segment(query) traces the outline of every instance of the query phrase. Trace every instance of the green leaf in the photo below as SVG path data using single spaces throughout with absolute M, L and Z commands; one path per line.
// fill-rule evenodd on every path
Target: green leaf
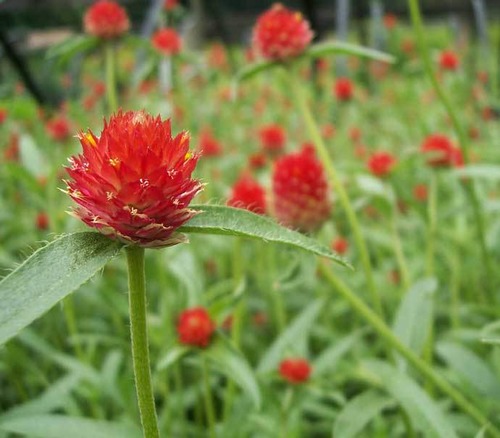
M 473 388 L 483 395 L 500 401 L 500 383 L 497 377 L 489 365 L 473 352 L 461 345 L 449 342 L 439 342 L 436 348 L 437 353 L 449 366 L 453 370 Z
M 463 167 L 455 169 L 454 172 L 458 177 L 477 178 L 483 179 L 496 180 L 500 179 L 500 166 L 491 164 L 475 164 L 471 165 L 467 165 Z
M 159 371 L 163 370 L 169 367 L 175 363 L 179 360 L 190 351 L 189 347 L 178 345 L 173 345 L 168 351 L 157 363 L 156 370 Z
M 50 438 L 65 438 L 69 437 L 74 438 L 138 438 L 142 436 L 140 431 L 136 425 L 113 422 L 109 422 L 76 417 L 72 417 L 61 415 L 39 415 L 27 417 L 18 417 L 0 422 L 0 429 L 9 432 L 24 435 L 31 437 Z
M 47 174 L 47 164 L 45 158 L 35 143 L 33 139 L 30 135 L 25 134 L 21 136 L 20 143 L 20 153 L 21 161 L 23 165 L 33 176 L 38 177 L 43 176 Z
M 122 245 L 98 233 L 82 232 L 63 236 L 50 243 L 37 251 L 15 270 L 0 282 L 0 344 L 15 336 L 19 331 L 48 310 L 67 295 L 72 292 L 89 279 L 113 257 L 117 255 Z
M 414 427 L 422 431 L 426 435 L 451 438 L 457 438 L 457 436 L 442 410 L 440 405 L 436 404 L 418 384 L 410 377 L 389 364 L 376 360 L 369 360 L 362 364 L 373 374 L 373 378 L 380 381 L 382 385 L 401 405 L 410 416 L 412 418 Z
M 339 55 L 350 55 L 390 63 L 394 63 L 396 58 L 386 53 L 376 50 L 353 44 L 344 42 L 337 41 L 335 42 L 329 42 L 314 44 L 305 52 L 305 56 L 316 58 L 334 54 Z
M 277 66 L 282 64 L 278 62 L 274 61 L 260 61 L 262 62 L 257 62 L 246 66 L 239 71 L 236 75 L 236 81 L 239 82 L 250 79 L 261 72 Z
M 46 59 L 57 59 L 58 64 L 62 65 L 69 61 L 74 56 L 89 50 L 97 46 L 99 42 L 98 38 L 86 35 L 79 35 L 68 38 L 61 43 L 51 47 L 46 54 Z
M 379 415 L 383 410 L 393 405 L 394 401 L 386 396 L 384 396 L 373 390 L 369 390 L 354 398 L 347 403 L 340 412 L 335 422 L 332 436 L 335 438 L 349 438 L 356 437 L 372 419 Z
M 260 409 L 261 403 L 261 396 L 254 372 L 243 355 L 233 347 L 231 343 L 223 336 L 219 336 L 219 339 L 210 346 L 205 352 L 207 356 L 216 366 L 217 371 L 223 372 L 229 378 L 242 388 L 242 389 L 250 398 L 257 409 Z
M 276 369 L 279 363 L 288 349 L 297 345 L 298 340 L 303 339 L 307 337 L 311 328 L 315 322 L 324 305 L 324 300 L 315 300 L 307 307 L 290 323 L 285 331 L 276 339 L 263 356 L 257 368 L 259 372 L 268 372 Z
M 203 205 L 199 205 L 190 207 L 196 210 L 202 211 L 179 229 L 179 231 L 189 233 L 215 234 L 224 235 L 239 236 L 263 240 L 269 242 L 281 243 L 308 251 L 317 255 L 326 257 L 346 267 L 351 267 L 345 260 L 336 254 L 327 247 L 319 243 L 315 240 L 300 233 L 281 226 L 270 218 L 253 213 L 246 210 L 223 206 Z
M 425 278 L 415 283 L 405 295 L 398 309 L 394 320 L 393 329 L 394 332 L 406 346 L 410 347 L 415 353 L 420 354 L 424 346 L 427 336 L 432 316 L 433 300 L 433 296 L 437 290 L 438 284 L 436 278 Z

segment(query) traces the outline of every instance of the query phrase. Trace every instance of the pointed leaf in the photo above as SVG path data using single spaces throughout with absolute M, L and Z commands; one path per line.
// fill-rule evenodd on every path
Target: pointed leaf
M 62 65 L 69 61 L 73 56 L 91 49 L 97 46 L 99 42 L 98 38 L 86 35 L 79 35 L 68 38 L 61 43 L 51 47 L 46 54 L 46 59 L 57 59 L 58 64 Z
M 347 403 L 340 412 L 335 422 L 332 436 L 336 438 L 349 438 L 356 437 L 369 423 L 373 419 L 379 415 L 384 409 L 389 407 L 394 404 L 394 401 L 384 396 L 373 390 L 369 390 L 354 398 Z
M 74 438 L 110 438 L 114 437 L 127 438 L 137 438 L 141 437 L 141 433 L 136 425 L 112 422 L 60 415 L 38 415 L 27 417 L 18 417 L 0 422 L 0 430 L 2 430 L 35 438 L 65 438 L 69 437 Z
M 231 345 L 232 344 L 221 335 L 218 340 L 211 345 L 205 352 L 210 361 L 214 362 L 218 371 L 222 372 L 229 378 L 235 382 L 247 394 L 258 410 L 261 404 L 261 396 L 254 372 L 243 355 Z
M 412 419 L 413 425 L 424 433 L 424 436 L 434 436 L 452 438 L 457 438 L 456 434 L 446 417 L 440 405 L 430 398 L 424 390 L 410 377 L 393 366 L 378 360 L 369 360 L 362 364 L 372 373 L 374 378 L 381 381 L 382 386 L 399 402 Z
M 298 315 L 281 335 L 276 339 L 263 356 L 257 368 L 259 372 L 268 372 L 276 369 L 287 349 L 297 345 L 298 340 L 307 337 L 312 326 L 316 320 L 324 304 L 324 300 L 315 300 Z
M 243 81 L 249 79 L 254 76 L 261 72 L 277 66 L 282 64 L 275 61 L 260 61 L 262 62 L 257 62 L 246 66 L 242 69 L 236 74 L 236 81 Z
M 160 371 L 169 367 L 175 363 L 179 360 L 190 351 L 191 351 L 189 347 L 184 346 L 180 345 L 173 345 L 168 351 L 158 362 L 156 368 L 157 371 Z
M 113 257 L 118 253 L 122 245 L 98 233 L 82 232 L 62 236 L 34 253 L 22 264 L 0 282 L 0 344 L 15 336 L 19 331 L 48 310 L 64 297 L 75 290 L 89 279 Z
M 187 233 L 217 234 L 247 237 L 272 242 L 280 243 L 305 250 L 313 253 L 317 255 L 326 257 L 344 266 L 351 267 L 346 261 L 328 248 L 315 240 L 300 233 L 281 226 L 270 218 L 252 213 L 246 210 L 223 206 L 203 205 L 192 206 L 193 209 L 202 211 L 178 230 Z
M 335 42 L 331 42 L 319 43 L 312 46 L 305 52 L 305 56 L 313 58 L 323 57 L 324 56 L 333 54 L 344 55 L 350 55 L 390 63 L 394 63 L 396 59 L 392 56 L 383 52 L 354 44 L 337 41 Z

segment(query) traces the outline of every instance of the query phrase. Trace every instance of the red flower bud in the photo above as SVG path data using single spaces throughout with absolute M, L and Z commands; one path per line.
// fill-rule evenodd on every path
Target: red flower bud
M 86 33 L 105 39 L 110 39 L 118 37 L 129 30 L 130 24 L 126 11 L 116 2 L 107 0 L 99 0 L 90 7 L 86 12 L 84 16 L 84 28 Z
M 282 378 L 292 384 L 297 384 L 305 382 L 309 379 L 311 372 L 311 367 L 309 363 L 306 359 L 298 358 L 290 358 L 282 361 L 279 366 L 279 372 Z
M 180 314 L 177 325 L 177 330 L 179 337 L 179 341 L 183 344 L 201 347 L 206 347 L 209 343 L 216 326 L 210 317 L 206 309 L 199 307 L 195 307 L 184 311 Z

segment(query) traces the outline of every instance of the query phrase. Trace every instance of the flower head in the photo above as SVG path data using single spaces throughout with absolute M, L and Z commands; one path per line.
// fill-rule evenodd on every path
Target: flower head
M 70 136 L 71 132 L 71 128 L 68 119 L 64 116 L 57 116 L 50 120 L 46 124 L 46 129 L 47 133 L 53 140 L 61 142 L 67 140 Z
M 69 158 L 71 166 L 66 169 L 72 180 L 68 181 L 68 194 L 78 205 L 72 214 L 102 233 L 127 243 L 148 247 L 168 246 L 184 241 L 184 236 L 174 232 L 196 213 L 189 208 L 189 203 L 202 188 L 202 183 L 191 178 L 199 156 L 189 153 L 189 136 L 185 131 L 172 138 L 170 120 L 163 121 L 160 117 L 154 117 L 142 111 L 120 112 L 107 121 L 99 138 L 90 131 L 78 134 L 83 150 L 83 154 Z
M 266 208 L 265 189 L 249 174 L 245 172 L 234 185 L 229 199 L 227 205 L 238 208 L 242 208 L 260 214 L 265 214 Z
M 353 91 L 354 89 L 353 84 L 349 78 L 339 77 L 335 82 L 333 91 L 337 99 L 341 101 L 347 101 L 352 99 L 353 95 Z
M 165 56 L 169 56 L 174 55 L 179 53 L 181 49 L 181 39 L 179 35 L 175 29 L 171 28 L 163 28 L 158 30 L 153 34 L 152 39 L 152 43 L 154 48 L 161 54 Z
M 195 307 L 184 311 L 179 315 L 177 326 L 177 330 L 179 337 L 179 341 L 183 344 L 201 347 L 206 347 L 209 343 L 213 333 L 216 327 L 206 309 L 202 307 Z
M 441 53 L 439 57 L 439 63 L 440 67 L 444 70 L 456 70 L 459 66 L 460 63 L 458 57 L 456 53 L 450 50 L 446 50 L 442 52 Z
M 129 30 L 130 24 L 126 11 L 116 2 L 109 0 L 99 0 L 90 7 L 86 12 L 84 16 L 84 28 L 86 33 L 105 39 L 112 39 L 120 36 Z
M 396 163 L 396 158 L 390 153 L 382 151 L 378 152 L 375 152 L 369 159 L 367 164 L 368 168 L 373 175 L 380 177 L 384 177 L 389 174 Z
M 309 363 L 306 359 L 300 358 L 289 358 L 282 361 L 279 366 L 279 372 L 282 378 L 292 384 L 297 384 L 305 382 L 309 379 L 311 372 L 311 367 Z
M 300 55 L 308 46 L 313 38 L 313 33 L 310 28 L 309 22 L 305 20 L 300 12 L 289 10 L 281 4 L 277 3 L 259 17 L 253 30 L 253 34 L 252 38 L 253 46 L 262 57 L 269 60 L 282 60 Z
M 293 153 L 283 156 L 275 163 L 272 177 L 273 209 L 277 219 L 286 225 L 304 232 L 312 231 L 318 228 L 329 218 L 331 207 L 328 195 L 329 191 L 324 169 L 320 161 L 316 158 L 313 148 L 306 144 L 300 152 Z
M 447 136 L 440 134 L 432 134 L 425 138 L 420 148 L 421 152 L 428 156 L 427 164 L 433 167 L 443 167 L 460 166 L 463 164 L 463 160 L 461 152 L 459 148 L 455 146 Z
M 259 136 L 262 149 L 267 153 L 271 155 L 276 155 L 283 151 L 286 141 L 286 134 L 285 130 L 281 125 L 277 124 L 270 124 L 263 127 L 259 130 Z

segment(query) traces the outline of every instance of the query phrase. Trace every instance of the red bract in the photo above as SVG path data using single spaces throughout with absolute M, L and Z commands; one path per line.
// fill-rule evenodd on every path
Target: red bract
M 90 7 L 86 12 L 84 16 L 84 29 L 86 33 L 105 39 L 110 39 L 118 37 L 129 30 L 130 24 L 126 11 L 117 3 L 113 1 L 103 0 L 99 0 Z
M 189 152 L 189 136 L 185 131 L 172 138 L 170 120 L 162 121 L 160 117 L 154 117 L 142 111 L 120 112 L 107 122 L 99 138 L 90 131 L 78 134 L 84 153 L 70 158 L 71 167 L 65 169 L 72 179 L 67 184 L 68 194 L 78 205 L 72 214 L 88 225 L 97 229 L 104 234 L 127 243 L 147 247 L 160 247 L 173 245 L 185 240 L 184 236 L 174 231 L 197 213 L 189 208 L 189 203 L 202 188 L 202 183 L 190 178 L 199 157 Z
M 179 337 L 179 341 L 183 344 L 201 347 L 207 347 L 214 332 L 216 327 L 206 309 L 202 307 L 195 307 L 184 311 L 180 314 L 177 325 L 177 330 Z
M 344 238 L 342 237 L 338 237 L 333 240 L 331 244 L 331 248 L 336 252 L 341 255 L 345 254 L 347 252 L 349 245 L 348 241 Z
M 434 167 L 440 167 L 461 166 L 463 162 L 461 151 L 453 144 L 449 138 L 441 134 L 432 134 L 425 138 L 425 139 L 421 146 L 421 152 L 430 157 L 427 160 L 427 164 Z
M 271 124 L 263 127 L 259 130 L 259 134 L 261 146 L 263 150 L 271 155 L 275 155 L 283 151 L 284 147 L 285 147 L 286 137 L 285 129 L 281 126 L 277 124 Z
M 297 384 L 305 382 L 308 380 L 311 373 L 311 367 L 309 363 L 306 359 L 300 358 L 290 358 L 282 361 L 279 366 L 279 372 L 282 378 L 289 382 L 293 384 Z
M 442 69 L 447 70 L 456 70 L 459 66 L 459 60 L 457 54 L 450 50 L 446 50 L 442 52 L 441 53 L 439 59 L 439 64 Z
M 391 154 L 387 152 L 379 151 L 381 152 L 375 152 L 369 159 L 367 164 L 368 168 L 372 174 L 379 177 L 383 177 L 389 174 L 396 163 L 395 157 Z
M 253 30 L 252 41 L 254 49 L 264 58 L 271 60 L 282 60 L 300 55 L 309 45 L 313 38 L 313 33 L 310 28 L 308 21 L 304 19 L 301 13 L 290 10 L 278 3 L 273 5 L 269 10 L 264 13 L 258 18 Z
M 303 147 L 301 151 L 284 156 L 275 163 L 272 179 L 273 205 L 274 213 L 279 221 L 290 227 L 305 232 L 312 231 L 318 228 L 329 218 L 331 207 L 328 196 L 329 191 L 325 173 L 321 163 L 316 157 L 311 147 Z
M 152 43 L 154 48 L 163 55 L 168 56 L 174 55 L 179 53 L 181 49 L 181 39 L 179 35 L 174 28 L 163 28 L 156 31 L 152 37 Z
M 61 142 L 66 140 L 70 137 L 71 133 L 71 129 L 69 121 L 63 116 L 57 116 L 50 120 L 46 124 L 46 129 L 47 133 L 53 140 L 57 141 L 61 141 Z
M 265 190 L 250 174 L 243 174 L 234 185 L 229 199 L 227 205 L 238 208 L 242 208 L 260 214 L 264 214 L 266 210 Z
M 353 95 L 353 85 L 351 81 L 347 78 L 338 78 L 335 82 L 333 91 L 337 99 L 343 101 L 347 101 L 351 99 Z

